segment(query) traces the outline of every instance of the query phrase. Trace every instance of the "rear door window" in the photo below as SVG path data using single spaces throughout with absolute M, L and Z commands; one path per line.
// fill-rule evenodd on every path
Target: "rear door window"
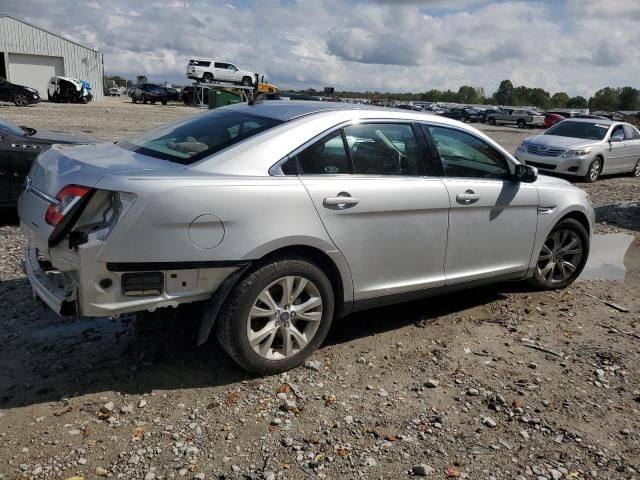
M 248 114 L 242 112 L 217 110 L 178 121 L 144 133 L 138 136 L 119 142 L 120 147 L 148 156 L 187 165 L 194 163 L 223 149 L 281 124 L 280 120 Z

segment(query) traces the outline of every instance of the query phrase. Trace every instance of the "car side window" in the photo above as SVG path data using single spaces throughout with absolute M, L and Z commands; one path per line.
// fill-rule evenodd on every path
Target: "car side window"
M 298 163 L 301 174 L 348 174 L 352 173 L 350 164 L 340 129 L 307 148 L 293 157 L 292 161 Z M 292 171 L 288 166 L 283 168 L 283 172 Z
M 446 177 L 453 177 L 499 179 L 506 179 L 510 177 L 510 172 L 507 159 L 499 152 L 482 140 L 470 134 L 452 128 L 429 126 L 428 128 L 440 158 Z
M 361 124 L 345 127 L 344 131 L 355 174 L 374 175 L 419 175 L 418 159 L 419 151 L 418 144 L 411 125 L 391 123 L 387 124 Z
M 625 125 L 624 127 L 625 137 L 626 140 L 631 140 L 636 139 L 635 135 L 635 131 L 634 128 L 629 125 Z
M 616 136 L 622 136 L 620 137 L 624 138 L 624 129 L 622 125 L 618 125 L 613 129 L 611 133 L 610 138 L 612 138 Z

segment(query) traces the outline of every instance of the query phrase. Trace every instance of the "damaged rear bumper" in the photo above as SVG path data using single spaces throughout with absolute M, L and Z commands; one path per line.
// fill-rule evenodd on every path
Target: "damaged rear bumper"
M 64 273 L 56 271 L 45 271 L 42 267 L 38 258 L 37 249 L 30 243 L 26 247 L 25 262 L 25 271 L 33 290 L 35 296 L 41 300 L 55 312 L 62 316 L 74 316 L 78 314 L 78 291 L 74 284 L 67 279 Z

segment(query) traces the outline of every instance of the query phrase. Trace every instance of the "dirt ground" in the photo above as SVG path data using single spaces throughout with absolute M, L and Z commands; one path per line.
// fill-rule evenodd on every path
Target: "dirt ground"
M 359 313 L 334 323 L 328 341 L 305 366 L 283 375 L 259 378 L 247 375 L 229 360 L 213 340 L 199 349 L 195 345 L 200 309 L 196 306 L 118 318 L 61 320 L 34 300 L 20 265 L 25 241 L 7 211 L 0 232 L 0 479 L 46 478 L 181 479 L 393 479 L 410 477 L 488 479 L 640 479 L 640 182 L 620 175 L 586 187 L 598 213 L 597 233 L 624 233 L 632 244 L 622 255 L 626 269 L 623 281 L 584 280 L 563 291 L 540 293 L 518 283 L 505 284 Z M 0 104 L 0 116 L 22 125 L 88 134 L 109 142 L 197 111 L 180 105 L 134 105 L 118 98 L 87 105 L 42 104 L 22 109 Z M 512 151 L 527 133 L 508 127 L 480 127 Z

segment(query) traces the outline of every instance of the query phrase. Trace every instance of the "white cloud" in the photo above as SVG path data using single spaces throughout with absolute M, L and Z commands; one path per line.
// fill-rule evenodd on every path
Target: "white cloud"
M 588 96 L 603 85 L 638 87 L 637 67 L 640 62 L 640 28 L 640 0 L 556 0 L 550 1 L 426 0 L 323 0 L 236 0 L 232 3 L 176 0 L 148 2 L 129 0 L 112 0 L 108 9 L 79 8 L 76 0 L 23 0 L 6 13 L 26 16 L 28 20 L 97 48 L 104 53 L 106 71 L 133 76 L 146 73 L 152 79 L 188 83 L 184 75 L 187 59 L 196 56 L 218 57 L 236 62 L 240 67 L 260 72 L 276 84 L 293 88 L 334 86 L 340 89 L 394 91 L 423 91 L 433 88 L 457 88 L 463 84 L 483 86 L 490 94 L 502 79 L 511 78 L 515 83 Z

